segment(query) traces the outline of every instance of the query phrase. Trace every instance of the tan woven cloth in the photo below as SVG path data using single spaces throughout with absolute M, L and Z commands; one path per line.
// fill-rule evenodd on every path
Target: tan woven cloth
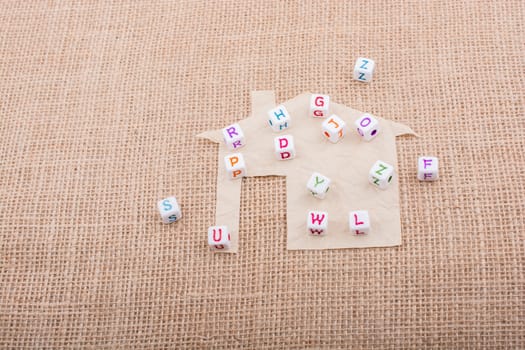
M 250 349 L 303 348 L 345 349 L 354 348 L 525 348 L 525 244 L 525 180 L 525 62 L 524 1 L 302 2 L 264 2 L 255 1 L 1 2 L 0 9 L 0 348 L 246 348 Z M 206 229 L 215 217 L 216 146 L 192 136 L 199 132 L 222 127 L 249 114 L 251 90 L 276 90 L 278 101 L 285 101 L 305 91 L 326 93 L 339 103 L 411 126 L 421 138 L 397 141 L 402 242 L 400 247 L 351 250 L 286 251 L 286 223 L 282 177 L 243 179 L 239 233 L 242 238 L 239 254 L 210 254 L 206 246 Z M 440 157 L 441 179 L 435 183 L 420 183 L 415 176 L 416 158 L 422 154 Z M 183 220 L 171 225 L 162 225 L 155 208 L 156 201 L 173 193 L 182 205 Z M 375 59 L 378 66 L 372 84 L 352 81 L 352 67 L 358 55 Z

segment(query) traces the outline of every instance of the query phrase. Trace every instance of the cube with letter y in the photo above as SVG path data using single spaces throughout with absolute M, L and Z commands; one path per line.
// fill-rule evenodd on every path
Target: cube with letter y
M 314 172 L 307 183 L 307 189 L 311 192 L 313 196 L 324 200 L 326 194 L 328 191 L 330 186 L 331 180 L 327 177 L 319 173 Z

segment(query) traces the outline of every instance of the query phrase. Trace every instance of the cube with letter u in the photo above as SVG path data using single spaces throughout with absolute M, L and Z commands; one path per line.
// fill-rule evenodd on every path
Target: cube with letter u
M 211 226 L 208 230 L 208 244 L 212 250 L 228 250 L 230 247 L 231 238 L 227 226 Z

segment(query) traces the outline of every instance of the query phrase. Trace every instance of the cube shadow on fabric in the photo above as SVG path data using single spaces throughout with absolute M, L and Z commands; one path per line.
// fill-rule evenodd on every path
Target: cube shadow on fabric
M 270 126 L 274 132 L 279 132 L 288 128 L 291 126 L 291 117 L 289 113 L 286 109 L 284 105 L 281 105 L 277 107 L 268 111 L 268 122 Z
M 355 122 L 356 130 L 361 137 L 365 141 L 369 141 L 373 139 L 379 134 L 380 128 L 378 120 L 371 115 L 365 114 Z
M 295 158 L 296 154 L 294 142 L 294 139 L 292 135 L 285 135 L 279 136 L 274 138 L 274 146 L 275 152 L 277 159 L 282 160 L 289 160 Z
M 182 215 L 180 207 L 175 197 L 171 196 L 159 201 L 157 204 L 158 209 L 163 223 L 167 224 L 172 223 L 179 220 Z
M 394 174 L 394 167 L 388 163 L 378 160 L 372 167 L 369 172 L 369 182 L 373 185 L 381 189 L 385 189 L 389 186 L 392 181 Z
M 208 244 L 211 250 L 229 250 L 231 246 L 231 237 L 227 227 L 225 226 L 211 226 L 208 230 Z
M 323 118 L 329 116 L 329 109 L 330 99 L 328 95 L 311 94 L 310 103 L 310 116 L 317 118 Z
M 230 154 L 224 157 L 226 170 L 230 179 L 239 179 L 246 175 L 246 165 L 242 153 L 236 153 L 234 154 Z
M 375 64 L 374 60 L 367 58 L 359 57 L 356 61 L 354 68 L 353 77 L 354 79 L 359 81 L 368 83 L 372 80 L 375 69 Z
M 331 182 L 329 178 L 319 173 L 314 172 L 310 178 L 307 183 L 307 188 L 312 194 L 314 196 L 321 199 L 324 199 L 329 189 Z
M 309 211 L 307 218 L 307 230 L 310 235 L 315 236 L 322 236 L 327 234 L 328 222 L 328 213 L 321 211 Z
M 368 234 L 370 231 L 370 220 L 369 216 L 368 211 L 364 210 L 360 210 L 356 211 L 351 211 L 349 214 L 349 225 L 350 231 L 356 235 Z
M 334 114 L 327 119 L 322 123 L 322 128 L 323 134 L 331 143 L 336 143 L 344 137 L 346 133 L 346 124 L 341 118 Z
M 418 158 L 418 169 L 417 178 L 421 181 L 436 181 L 439 177 L 439 161 L 437 157 L 427 156 L 423 156 Z
M 245 145 L 245 141 L 244 134 L 239 124 L 235 123 L 226 127 L 226 128 L 222 129 L 223 138 L 228 149 L 232 150 L 240 148 Z

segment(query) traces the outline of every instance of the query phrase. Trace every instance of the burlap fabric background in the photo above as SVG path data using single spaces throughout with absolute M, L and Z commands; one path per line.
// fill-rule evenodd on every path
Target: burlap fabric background
M 256 1 L 148 2 L 5 2 L 0 3 L 0 346 L 4 348 L 134 347 L 212 348 L 525 348 L 524 203 L 525 132 L 524 3 L 520 1 L 329 2 L 265 3 Z M 249 114 L 251 90 L 275 90 L 281 102 L 307 90 L 330 94 L 334 101 L 407 124 L 422 137 L 399 139 L 398 147 L 403 245 L 395 248 L 323 251 L 286 251 L 284 178 L 251 178 L 243 181 L 239 254 L 214 256 L 206 248 L 205 233 L 215 214 L 216 145 L 193 137 L 196 133 L 226 125 Z M 415 177 L 416 158 L 424 153 L 441 157 L 441 181 L 421 184 Z M 182 205 L 184 220 L 174 225 L 161 225 L 155 206 L 156 200 L 174 193 Z M 351 80 L 353 63 L 358 54 L 376 59 L 377 73 L 370 86 Z

